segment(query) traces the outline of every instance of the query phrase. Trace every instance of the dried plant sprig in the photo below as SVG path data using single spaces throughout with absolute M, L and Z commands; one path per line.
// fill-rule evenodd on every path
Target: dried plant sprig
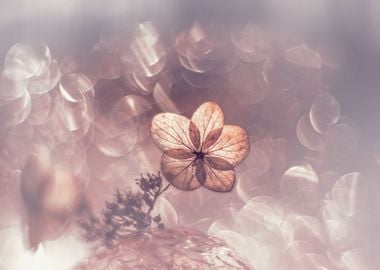
M 79 224 L 85 231 L 84 236 L 88 241 L 101 240 L 108 246 L 115 244 L 121 238 L 133 237 L 139 234 L 148 228 L 155 227 L 163 229 L 164 227 L 160 214 L 152 216 L 152 211 L 159 196 L 169 188 L 170 184 L 163 186 L 163 180 L 159 172 L 157 175 L 153 174 L 147 174 L 147 177 L 142 176 L 134 181 L 139 187 L 140 191 L 136 193 L 132 193 L 131 191 L 123 192 L 119 190 L 116 191 L 113 201 L 107 202 L 104 210 L 102 220 L 95 216 L 88 204 L 84 204 L 79 220 Z

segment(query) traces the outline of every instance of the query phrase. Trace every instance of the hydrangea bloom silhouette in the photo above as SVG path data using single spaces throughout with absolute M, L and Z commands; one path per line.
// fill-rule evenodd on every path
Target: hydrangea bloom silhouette
M 241 163 L 247 155 L 250 147 L 247 132 L 242 128 L 238 126 L 228 125 L 224 125 L 224 118 L 222 110 L 219 105 L 213 102 L 207 102 L 198 107 L 190 119 L 184 116 L 172 113 L 162 113 L 155 116 L 152 121 L 151 130 L 152 137 L 156 144 L 163 152 L 161 159 L 161 165 L 162 173 L 171 184 L 177 188 L 184 190 L 193 190 L 203 186 L 210 190 L 218 192 L 228 192 L 232 190 L 235 182 L 235 174 L 234 167 Z

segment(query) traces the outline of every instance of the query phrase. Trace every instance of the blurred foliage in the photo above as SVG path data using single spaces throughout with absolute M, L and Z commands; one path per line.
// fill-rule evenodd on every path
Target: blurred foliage
M 155 229 L 149 229 L 137 237 L 133 238 L 123 239 L 116 244 L 113 248 L 100 248 L 93 253 L 86 261 L 77 266 L 76 270 L 87 270 L 102 269 L 125 270 L 130 269 L 153 270 L 177 269 L 188 270 L 247 270 L 252 269 L 235 251 L 230 248 L 220 239 L 189 228 L 184 228 L 178 227 L 163 230 Z
M 159 174 L 147 174 L 146 178 L 142 175 L 135 181 L 139 188 L 139 192 L 134 193 L 130 191 L 124 192 L 117 190 L 112 201 L 106 203 L 102 218 L 97 217 L 92 211 L 88 203 L 84 204 L 78 220 L 80 225 L 84 231 L 84 237 L 89 241 L 93 241 L 102 240 L 108 246 L 113 246 L 120 238 L 128 238 L 136 236 L 148 228 L 153 228 L 157 227 L 163 230 L 164 226 L 160 215 L 152 215 L 151 213 L 158 198 L 170 185 L 163 187 L 162 178 Z

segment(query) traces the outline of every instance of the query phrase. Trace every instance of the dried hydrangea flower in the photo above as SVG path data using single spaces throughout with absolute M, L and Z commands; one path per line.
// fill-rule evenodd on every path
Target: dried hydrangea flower
M 156 144 L 163 152 L 161 160 L 161 166 L 163 174 L 170 183 L 177 188 L 184 190 L 193 190 L 203 186 L 213 191 L 222 192 L 228 192 L 232 190 L 235 182 L 235 174 L 234 167 L 241 163 L 247 155 L 249 151 L 249 141 L 247 132 L 242 128 L 238 126 L 228 125 L 224 125 L 224 118 L 222 110 L 219 105 L 213 102 L 206 102 L 197 108 L 191 119 L 177 114 L 169 113 L 162 113 L 155 116 L 152 121 L 151 130 L 152 137 Z

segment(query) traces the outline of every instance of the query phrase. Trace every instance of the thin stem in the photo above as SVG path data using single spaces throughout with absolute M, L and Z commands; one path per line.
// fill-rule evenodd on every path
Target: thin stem
M 170 183 L 166 185 L 164 189 L 161 189 L 163 190 L 159 192 L 158 197 L 160 195 L 168 189 L 171 185 Z
M 156 201 L 160 195 L 168 189 L 171 185 L 170 182 L 166 187 L 159 192 L 155 194 L 155 197 L 154 195 L 152 206 L 149 208 L 147 213 L 150 214 L 150 213 L 153 209 L 155 205 Z

